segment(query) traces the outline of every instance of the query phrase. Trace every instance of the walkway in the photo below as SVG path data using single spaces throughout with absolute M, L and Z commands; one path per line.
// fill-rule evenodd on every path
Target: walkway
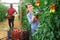
M 3 40 L 7 39 L 5 38 L 3 37 L 7 37 L 7 31 L 9 30 L 8 21 L 8 20 L 5 21 L 0 23 L 0 39 L 3 38 L 4 38 Z M 19 19 L 18 21 L 18 16 L 16 14 L 14 24 L 14 28 L 16 28 L 20 29 L 21 28 L 20 23 Z

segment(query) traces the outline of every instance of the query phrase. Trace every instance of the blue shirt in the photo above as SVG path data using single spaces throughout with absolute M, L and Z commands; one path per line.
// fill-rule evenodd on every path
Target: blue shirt
M 28 13 L 27 16 L 29 23 L 30 25 L 31 23 L 31 29 L 36 30 L 38 27 L 38 22 L 37 21 L 33 22 L 32 21 L 32 16 L 35 16 L 31 14 L 33 13 Z

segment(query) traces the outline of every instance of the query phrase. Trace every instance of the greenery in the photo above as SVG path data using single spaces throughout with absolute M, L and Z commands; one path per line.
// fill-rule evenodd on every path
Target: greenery
M 22 18 L 22 25 L 23 29 L 29 29 L 30 27 L 29 23 L 28 23 L 26 15 L 27 15 L 26 10 L 25 3 L 29 2 L 32 3 L 32 4 L 34 8 L 35 10 L 35 8 L 39 10 L 39 23 L 37 31 L 32 35 L 34 39 L 35 40 L 60 40 L 60 4 L 59 6 L 60 2 L 59 0 L 53 0 L 55 1 L 51 0 L 40 0 L 40 5 L 38 6 L 35 5 L 36 0 L 24 0 L 22 4 L 23 17 Z M 55 12 L 50 12 L 50 6 L 55 3 L 56 5 Z
M 22 8 L 21 6 L 22 10 L 22 29 L 25 30 L 30 30 L 30 26 L 27 19 L 27 14 L 25 4 L 26 4 L 26 0 L 24 0 L 22 4 Z M 29 0 L 27 0 L 27 1 L 28 1 Z
M 5 19 L 5 18 L 7 11 L 7 7 L 1 4 L 0 5 L 0 22 L 4 21 Z

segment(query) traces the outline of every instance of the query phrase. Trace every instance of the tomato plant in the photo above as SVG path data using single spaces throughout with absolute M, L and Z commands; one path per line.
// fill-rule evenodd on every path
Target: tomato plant
M 1 4 L 0 5 L 0 22 L 4 21 L 5 19 L 5 18 L 7 11 L 7 7 Z
M 27 15 L 26 10 L 25 3 L 27 3 L 27 1 L 29 2 L 33 4 L 32 5 L 35 7 L 33 8 L 38 8 L 39 10 L 39 21 L 40 25 L 39 23 L 38 28 L 36 32 L 32 35 L 34 39 L 35 40 L 60 40 L 60 4 L 59 6 L 60 2 L 59 0 L 53 0 L 55 1 L 51 0 L 40 0 L 40 5 L 38 6 L 35 5 L 35 1 L 37 0 L 28 0 L 30 1 L 26 0 L 24 0 L 24 2 L 22 4 L 22 9 L 23 13 L 22 24 L 23 29 L 28 29 L 29 28 L 29 24 L 27 20 L 26 13 Z M 50 12 L 50 6 L 55 3 L 56 5 L 55 4 L 56 9 L 55 7 L 55 12 L 51 13 Z M 42 12 L 40 11 L 43 10 Z

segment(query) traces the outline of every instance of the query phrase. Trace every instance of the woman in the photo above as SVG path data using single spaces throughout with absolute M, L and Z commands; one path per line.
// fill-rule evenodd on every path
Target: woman
M 35 32 L 38 27 L 38 19 L 37 19 L 35 15 L 34 17 L 32 10 L 33 12 L 33 7 L 31 3 L 27 3 L 26 5 L 27 13 L 28 11 L 27 16 L 28 20 L 30 25 L 31 25 L 31 32 L 32 34 L 35 33 Z

